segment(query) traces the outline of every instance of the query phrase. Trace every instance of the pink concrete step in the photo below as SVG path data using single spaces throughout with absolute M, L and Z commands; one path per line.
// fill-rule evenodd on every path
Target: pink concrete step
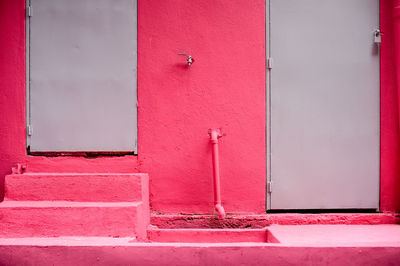
M 5 185 L 6 194 L 4 199 L 8 200 L 31 201 L 37 201 L 41 200 L 48 201 L 56 200 L 67 201 L 90 202 L 129 202 L 140 201 L 147 197 L 146 191 L 148 184 L 148 174 L 122 174 L 114 173 L 108 174 L 94 173 L 25 173 L 23 174 L 14 174 L 6 176 Z
M 396 246 L 400 247 L 400 225 L 394 224 L 382 224 L 380 225 L 273 225 L 260 229 L 200 229 L 196 228 L 190 229 L 179 229 L 175 228 L 171 229 L 160 229 L 153 226 L 148 229 L 148 239 L 153 242 L 182 243 L 239 243 L 243 242 L 250 243 L 266 243 L 296 246 L 351 246 L 355 247 L 370 246 Z
M 149 228 L 147 231 L 148 240 L 152 242 L 177 243 L 238 243 L 242 242 L 253 243 L 278 243 L 277 239 L 271 234 L 269 232 L 267 228 L 259 229 L 185 229 L 169 229 Z
M 146 230 L 149 219 L 148 212 L 148 206 L 140 202 L 111 202 L 107 203 L 91 202 L 49 201 L 5 201 L 0 204 L 0 237 L 29 237 L 38 236 L 45 237 L 68 236 L 96 236 L 125 237 L 130 236 L 142 239 L 146 238 Z
M 400 246 L 400 225 L 396 224 L 364 225 L 345 225 L 341 224 L 337 225 L 323 225 L 320 224 L 316 225 L 272 225 L 267 228 L 273 236 L 281 243 L 286 245 L 299 246 L 366 246 Z M 398 261 L 400 266 L 400 252 Z

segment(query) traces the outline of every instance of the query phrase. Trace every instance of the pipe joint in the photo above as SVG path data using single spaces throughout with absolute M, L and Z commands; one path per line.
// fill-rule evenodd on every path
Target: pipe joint
M 209 132 L 208 132 L 210 136 L 210 139 L 211 143 L 216 144 L 218 143 L 218 139 L 222 137 L 223 135 L 221 133 L 220 129 L 209 129 Z
M 218 214 L 218 216 L 220 219 L 224 219 L 226 216 L 225 210 L 224 209 L 222 205 L 221 204 L 217 204 L 216 203 L 215 208 Z

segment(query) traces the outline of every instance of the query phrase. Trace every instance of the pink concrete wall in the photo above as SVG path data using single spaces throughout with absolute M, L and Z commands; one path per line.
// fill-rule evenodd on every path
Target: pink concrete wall
M 211 127 L 220 127 L 225 135 L 220 144 L 222 197 L 227 213 L 263 213 L 265 209 L 266 160 L 265 155 L 265 0 L 222 0 L 204 1 L 196 0 L 138 1 L 138 102 L 139 156 L 89 159 L 78 157 L 49 157 L 27 156 L 25 148 L 25 59 L 24 0 L 1 0 L 0 5 L 0 179 L 10 172 L 17 162 L 26 162 L 29 171 L 84 172 L 149 172 L 151 181 L 150 191 L 152 208 L 160 213 L 213 213 L 211 154 L 207 131 Z M 385 33 L 382 49 L 382 191 L 381 202 L 383 211 L 400 210 L 400 187 L 398 179 L 399 139 L 396 92 L 392 54 L 393 50 L 391 28 L 391 1 L 382 1 L 382 26 Z M 190 53 L 196 61 L 189 69 L 185 66 L 183 57 L 177 56 L 181 52 Z
M 174 1 L 139 1 L 138 10 L 138 46 L 139 150 L 139 160 L 143 163 L 141 170 L 150 174 L 151 180 L 151 197 L 152 207 L 157 210 L 170 213 L 191 212 L 213 212 L 213 193 L 211 159 L 211 146 L 209 142 L 208 131 L 210 127 L 222 128 L 222 132 L 226 134 L 220 141 L 221 169 L 221 191 L 223 202 L 227 212 L 248 212 L 261 213 L 265 211 L 266 154 L 265 147 L 265 7 L 265 0 L 208 1 L 194 0 L 196 1 L 178 0 Z M 195 62 L 190 68 L 186 67 L 184 58 L 176 54 L 183 52 L 193 55 Z
M 400 146 L 400 138 L 398 110 L 398 103 L 397 99 L 398 89 L 396 85 L 396 70 L 394 56 L 395 49 L 399 50 L 400 47 L 394 47 L 393 21 L 392 14 L 393 4 L 393 0 L 381 0 L 380 18 L 381 20 L 381 30 L 384 32 L 381 49 L 381 200 L 381 211 L 400 211 Z

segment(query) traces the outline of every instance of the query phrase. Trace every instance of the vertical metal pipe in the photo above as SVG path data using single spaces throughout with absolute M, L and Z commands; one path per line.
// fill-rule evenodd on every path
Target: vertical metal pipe
M 218 139 L 222 137 L 222 136 L 219 130 L 214 129 L 210 129 L 209 131 L 211 144 L 212 144 L 212 158 L 213 168 L 214 194 L 214 198 L 215 208 L 218 213 L 219 218 L 225 218 L 226 214 L 221 202 L 220 185 L 220 175 L 219 160 L 219 156 Z

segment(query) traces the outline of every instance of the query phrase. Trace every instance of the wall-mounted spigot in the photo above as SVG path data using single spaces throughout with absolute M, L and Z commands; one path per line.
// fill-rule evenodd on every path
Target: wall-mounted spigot
M 190 66 L 193 64 L 194 60 L 191 55 L 188 55 L 184 53 L 181 53 L 177 55 L 180 55 L 184 56 L 188 59 L 186 61 L 189 67 Z

